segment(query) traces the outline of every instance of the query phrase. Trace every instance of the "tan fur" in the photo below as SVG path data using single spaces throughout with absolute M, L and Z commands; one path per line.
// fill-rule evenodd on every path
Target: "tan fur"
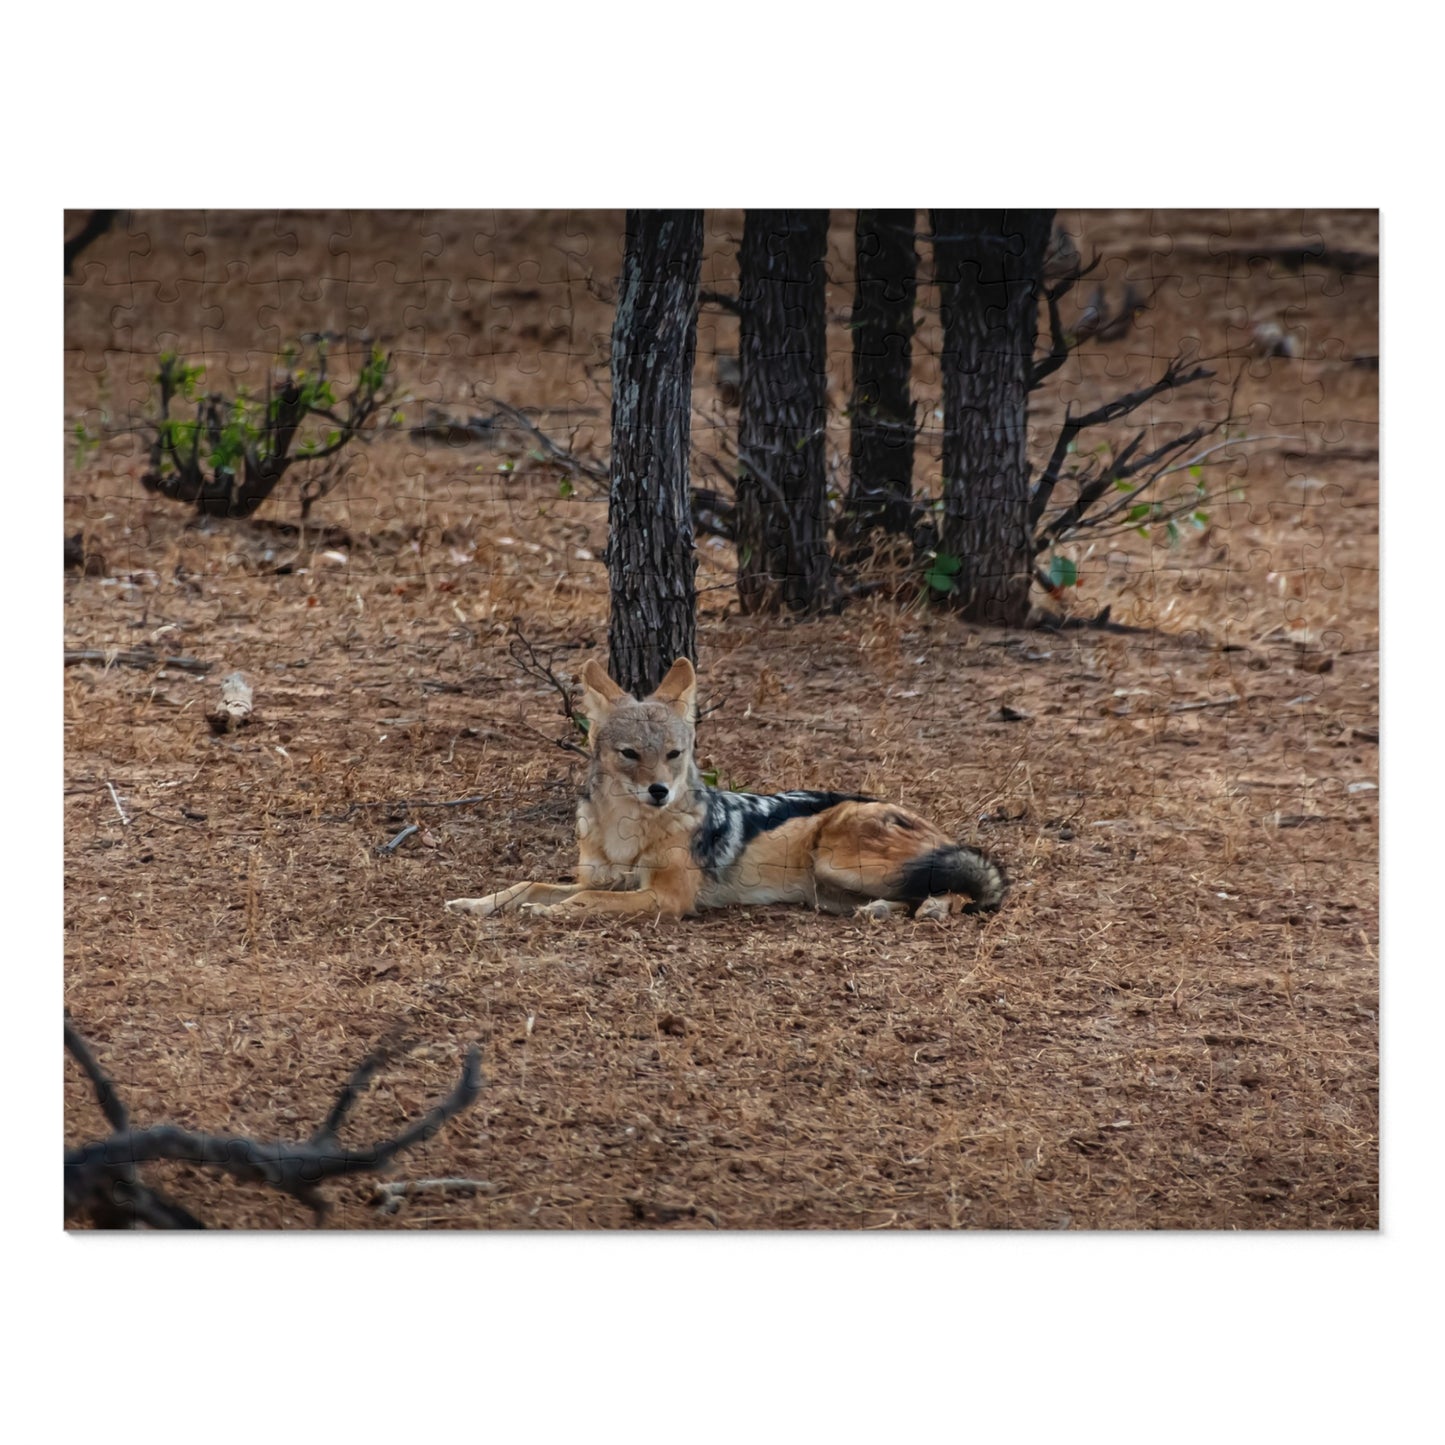
M 796 902 L 835 912 L 856 911 L 879 918 L 906 905 L 889 900 L 903 867 L 953 842 L 935 826 L 906 809 L 881 802 L 840 802 L 812 816 L 794 817 L 756 835 L 719 877 L 709 877 L 694 859 L 692 843 L 706 815 L 692 755 L 697 680 L 690 661 L 678 659 L 652 695 L 641 703 L 619 688 L 595 659 L 580 670 L 592 761 L 578 815 L 579 866 L 576 885 L 525 882 L 481 898 L 450 900 L 447 909 L 486 916 L 511 907 L 535 916 L 566 917 L 590 914 L 679 916 L 736 903 Z M 926 915 L 935 917 L 951 909 L 946 899 Z

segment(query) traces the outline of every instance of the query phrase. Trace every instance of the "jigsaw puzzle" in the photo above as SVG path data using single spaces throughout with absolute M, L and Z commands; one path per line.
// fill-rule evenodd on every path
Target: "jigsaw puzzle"
M 1379 242 L 1374 211 L 67 212 L 65 223 L 65 925 L 67 1226 L 390 1229 L 1378 1228 Z

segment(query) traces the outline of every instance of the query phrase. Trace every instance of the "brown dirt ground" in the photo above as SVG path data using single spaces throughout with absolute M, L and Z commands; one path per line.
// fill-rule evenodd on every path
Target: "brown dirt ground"
M 211 677 L 80 665 L 65 669 L 65 1000 L 137 1119 L 271 1138 L 306 1134 L 362 1053 L 400 1022 L 418 1046 L 381 1076 L 357 1111 L 351 1138 L 391 1133 L 450 1087 L 467 1043 L 483 1043 L 486 1086 L 478 1106 L 403 1160 L 394 1177 L 487 1180 L 479 1194 L 427 1197 L 382 1217 L 367 1178 L 329 1185 L 331 1227 L 616 1228 L 1374 1228 L 1378 1226 L 1378 374 L 1378 267 L 1289 269 L 1249 251 L 1307 240 L 1377 254 L 1375 214 L 1068 212 L 1063 222 L 1102 252 L 1111 296 L 1132 276 L 1155 300 L 1133 334 L 1072 360 L 1035 408 L 1033 450 L 1045 455 L 1066 399 L 1084 406 L 1151 374 L 1184 338 L 1221 360 L 1221 381 L 1158 406 L 1150 421 L 1181 425 L 1223 399 L 1225 367 L 1239 368 L 1251 432 L 1295 437 L 1250 447 L 1207 527 L 1173 547 L 1132 536 L 1075 556 L 1083 579 L 1075 607 L 1163 629 L 1157 637 L 981 630 L 884 588 L 836 617 L 803 622 L 737 616 L 726 545 L 700 547 L 703 756 L 738 787 L 848 787 L 907 802 L 1004 861 L 1014 887 L 995 918 L 865 925 L 783 908 L 736 909 L 681 923 L 556 925 L 452 918 L 442 899 L 570 872 L 576 758 L 547 741 L 565 735 L 555 695 L 516 669 L 506 647 L 514 618 L 567 671 L 606 640 L 605 504 L 582 489 L 570 499 L 518 434 L 461 447 L 385 435 L 296 537 L 294 491 L 277 496 L 254 524 L 200 524 L 141 490 L 135 444 L 118 434 L 66 478 L 65 516 L 104 564 L 66 579 L 66 648 L 157 647 L 214 661 Z M 136 215 L 88 251 L 66 287 L 66 424 L 113 425 L 141 400 L 154 352 L 171 345 L 255 385 L 281 342 L 307 330 L 364 331 L 396 347 L 414 419 L 428 406 L 485 413 L 491 395 L 525 407 L 582 454 L 606 453 L 606 354 L 621 216 L 564 214 Z M 300 1206 L 175 1165 L 156 1175 L 214 1225 L 292 1229 L 312 1222 Z M 836 212 L 830 261 L 835 459 L 844 467 L 851 213 Z M 703 313 L 696 440 L 708 452 L 730 419 L 714 385 L 714 355 L 735 345 L 732 323 Z M 239 667 L 256 683 L 258 723 L 234 738 L 213 738 L 202 718 L 219 676 Z M 740 215 L 708 212 L 707 285 L 728 288 Z M 925 411 L 937 405 L 937 324 L 927 286 L 916 378 Z M 1299 357 L 1247 358 L 1250 326 L 1275 317 L 1299 335 Z M 94 1101 L 66 1065 L 66 1142 L 100 1132 Z M 937 487 L 936 420 L 919 445 L 919 485 Z M 413 818 L 429 830 L 384 860 L 373 850 Z M 450 809 L 407 806 L 474 795 L 484 802 Z

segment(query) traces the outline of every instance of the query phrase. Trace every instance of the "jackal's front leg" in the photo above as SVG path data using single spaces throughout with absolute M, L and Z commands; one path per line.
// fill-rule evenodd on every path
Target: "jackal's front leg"
M 543 906 L 560 902 L 584 891 L 579 885 L 524 882 L 501 891 L 478 898 L 463 898 L 446 901 L 445 907 L 448 911 L 484 917 L 512 908 L 519 907 L 533 902 Z
M 689 877 L 678 882 L 655 879 L 649 887 L 618 891 L 582 889 L 573 892 L 571 896 L 554 900 L 530 898 L 518 904 L 520 910 L 534 917 L 560 919 L 589 915 L 681 917 L 694 911 L 698 888 Z

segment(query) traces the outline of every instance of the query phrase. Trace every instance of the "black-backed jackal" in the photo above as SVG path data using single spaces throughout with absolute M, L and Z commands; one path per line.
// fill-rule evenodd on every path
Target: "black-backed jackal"
M 930 822 L 902 807 L 851 794 L 805 791 L 758 795 L 715 789 L 704 784 L 693 761 L 696 677 L 690 661 L 679 659 L 650 698 L 640 702 L 624 692 L 594 659 L 582 667 L 583 711 L 589 722 L 591 761 L 576 817 L 580 854 L 576 884 L 521 883 L 482 898 L 450 900 L 447 909 L 485 916 L 511 907 L 535 916 L 564 918 L 589 914 L 681 916 L 730 904 L 803 903 L 834 913 L 859 911 L 877 917 L 906 909 L 937 918 L 953 910 L 960 895 L 968 895 L 968 910 L 997 909 L 1006 885 L 998 867 L 980 853 L 957 844 Z

